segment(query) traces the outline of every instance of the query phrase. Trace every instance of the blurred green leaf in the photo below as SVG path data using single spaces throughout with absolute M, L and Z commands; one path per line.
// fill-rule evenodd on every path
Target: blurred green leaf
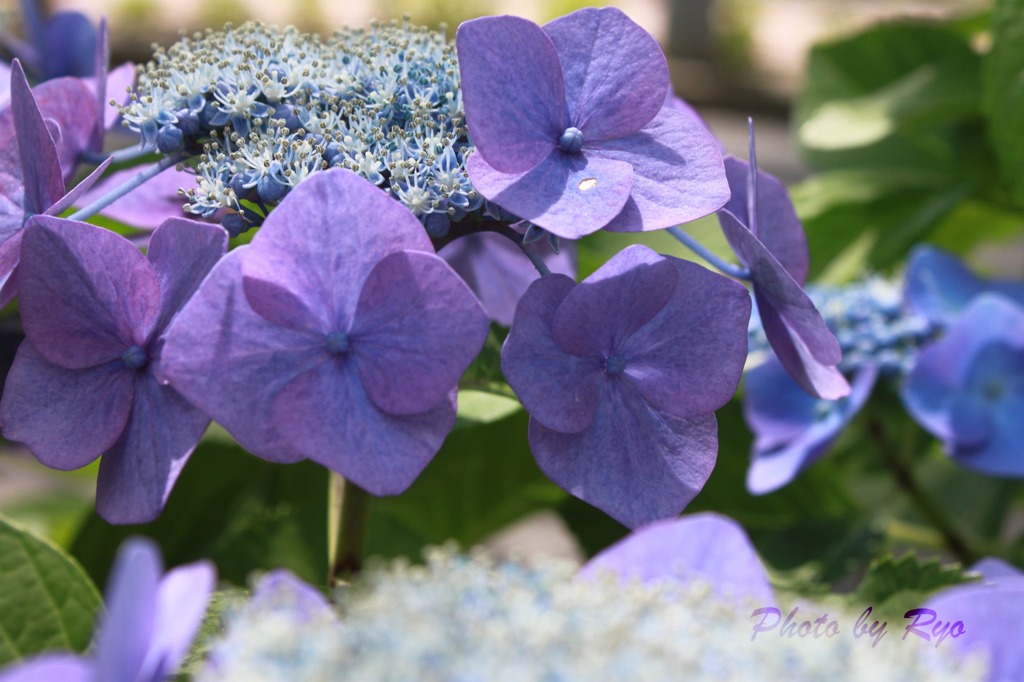
M 465 426 L 493 423 L 509 416 L 521 408 L 520 403 L 514 398 L 502 394 L 469 389 L 459 391 L 457 419 Z
M 976 577 L 966 573 L 958 564 L 944 565 L 936 558 L 925 560 L 914 554 L 907 554 L 897 559 L 890 556 L 883 557 L 873 562 L 861 583 L 851 597 L 852 603 L 874 606 L 873 618 L 891 618 L 901 622 L 905 612 L 920 605 L 927 595 L 940 589 L 972 581 Z
M 169 567 L 207 557 L 216 563 L 220 579 L 242 586 L 252 571 L 286 567 L 307 581 L 318 585 L 327 578 L 327 521 L 328 471 L 323 467 L 308 461 L 289 465 L 277 464 L 258 459 L 230 441 L 221 431 L 215 431 L 213 437 L 205 438 L 193 454 L 178 481 L 161 517 L 148 525 L 112 526 L 93 513 L 82 527 L 71 550 L 97 583 L 104 583 L 117 547 L 130 535 L 146 535 L 156 540 Z
M 993 17 L 992 30 L 993 45 L 985 60 L 982 77 L 984 109 L 989 123 L 989 136 L 1004 175 L 1012 189 L 1013 196 L 1018 206 L 1024 207 L 1024 126 L 1021 121 L 1024 110 L 1024 52 L 1021 48 L 1024 43 L 1024 0 L 998 0 Z
M 510 523 L 533 511 L 552 506 L 566 495 L 547 479 L 535 464 L 527 443 L 528 416 L 521 408 L 499 420 L 473 425 L 467 424 L 451 433 L 441 450 L 409 489 L 399 496 L 373 499 L 371 507 L 367 551 L 368 556 L 407 556 L 418 560 L 424 545 L 442 543 L 452 538 L 466 549 Z
M 77 563 L 54 545 L 0 518 L 0 666 L 46 650 L 84 651 L 88 647 L 101 600 L 97 589 Z

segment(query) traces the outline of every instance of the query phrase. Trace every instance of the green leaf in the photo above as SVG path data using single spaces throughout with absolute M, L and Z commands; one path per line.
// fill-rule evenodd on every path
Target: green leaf
M 287 465 L 260 460 L 231 442 L 224 432 L 213 428 L 190 458 L 161 517 L 151 524 L 136 526 L 112 526 L 94 514 L 85 522 L 71 550 L 97 582 L 105 581 L 116 548 L 129 535 L 146 535 L 156 540 L 168 567 L 208 557 L 216 563 L 220 579 L 242 586 L 252 571 L 286 567 L 307 581 L 318 585 L 327 578 L 327 518 L 328 472 L 324 467 L 308 461 Z
M 983 93 L 983 104 L 989 125 L 989 137 L 1004 175 L 1012 189 L 1013 196 L 1018 206 L 1024 207 L 1024 126 L 1021 121 L 1024 110 L 1024 50 L 1020 49 L 1024 42 L 1024 0 L 999 0 L 996 4 L 992 26 L 993 45 L 985 60 L 982 77 Z
M 483 424 L 467 425 L 452 432 L 439 453 L 411 487 L 399 496 L 373 499 L 370 515 L 367 555 L 419 557 L 423 546 L 453 539 L 464 547 L 469 547 L 510 523 L 533 511 L 548 507 L 564 498 L 565 494 L 547 479 L 534 462 L 527 443 L 528 416 L 521 408 L 502 419 Z
M 471 425 L 486 424 L 501 420 L 521 409 L 520 403 L 513 397 L 499 393 L 486 392 L 478 390 L 467 389 L 459 391 L 458 402 L 457 419 L 464 425 Z
M 867 604 L 875 607 L 874 617 L 883 616 L 901 620 L 907 610 L 917 607 L 931 592 L 975 580 L 976 576 L 966 573 L 958 564 L 944 565 L 936 558 L 923 560 L 915 554 L 909 553 L 897 559 L 889 555 L 874 561 L 852 598 L 853 604 Z
M 81 652 L 88 648 L 101 599 L 97 589 L 79 565 L 54 545 L 0 518 L 0 666 L 46 650 L 67 650 Z

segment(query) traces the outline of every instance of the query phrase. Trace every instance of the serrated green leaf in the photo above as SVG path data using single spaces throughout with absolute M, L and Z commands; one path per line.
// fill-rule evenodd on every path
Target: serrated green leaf
M 99 592 L 82 569 L 72 558 L 50 543 L 5 520 L 0 517 L 0 666 L 46 650 L 84 651 L 88 647 L 101 601 Z
M 1014 198 L 1018 206 L 1024 207 L 1024 126 L 1021 121 L 1024 114 L 1024 50 L 1020 49 L 1024 41 L 1024 0 L 999 0 L 993 13 L 992 33 L 993 45 L 985 60 L 983 72 L 983 103 L 989 126 L 989 138 L 994 149 L 1004 176 L 1012 189 Z
M 919 605 L 927 595 L 940 589 L 972 581 L 977 577 L 966 573 L 959 564 L 944 565 L 936 558 L 924 560 L 912 552 L 899 558 L 885 556 L 873 562 L 864 578 L 852 597 L 853 603 L 874 605 L 876 615 L 901 618 L 906 611 Z

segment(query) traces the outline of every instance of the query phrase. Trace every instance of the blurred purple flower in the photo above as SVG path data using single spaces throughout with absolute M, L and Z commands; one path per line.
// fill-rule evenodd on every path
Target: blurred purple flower
M 944 641 L 963 657 L 983 655 L 988 662 L 987 681 L 992 682 L 1012 682 L 1024 679 L 1024 650 L 1020 647 L 1024 637 L 1024 573 L 1004 562 L 993 559 L 985 559 L 971 568 L 982 573 L 984 582 L 956 586 L 935 594 L 922 606 L 934 612 L 934 618 L 952 623 L 958 621 L 963 623 L 963 634 L 955 638 L 950 637 Z M 929 614 L 922 614 L 919 629 L 925 634 L 931 634 L 932 627 Z
M 27 41 L 20 40 L 5 32 L 0 32 L 0 44 L 20 60 L 37 76 L 44 80 L 67 76 L 76 77 L 87 77 L 95 74 L 95 56 L 98 39 L 97 30 L 85 15 L 74 11 L 57 12 L 46 18 L 42 16 L 39 3 L 35 0 L 21 0 L 22 20 L 27 32 Z
M 743 528 L 732 519 L 715 513 L 705 512 L 654 522 L 637 529 L 624 539 L 597 554 L 579 571 L 582 577 L 591 577 L 606 571 L 615 573 L 624 581 L 638 579 L 645 583 L 671 581 L 685 584 L 700 581 L 710 584 L 720 597 L 753 600 L 763 605 L 775 603 L 775 597 L 763 565 Z
M 502 371 L 531 416 L 529 441 L 540 468 L 559 486 L 631 527 L 678 514 L 700 490 L 712 470 L 717 452 L 715 411 L 733 397 L 747 351 L 746 331 L 751 301 L 743 286 L 689 262 L 662 256 L 638 244 L 619 253 L 579 285 L 563 275 L 546 276 L 534 282 L 520 300 L 510 332 L 502 351 Z
M 0 113 L 0 307 L 7 304 L 17 293 L 17 278 L 14 273 L 19 261 L 23 228 L 27 219 L 36 214 L 58 215 L 71 206 L 100 176 L 109 163 L 102 164 L 72 190 L 66 192 L 55 134 L 59 139 L 63 132 L 57 125 L 49 126 L 44 119 L 19 62 L 15 61 L 11 73 L 11 106 Z
M 830 400 L 846 396 L 850 391 L 849 385 L 837 368 L 842 356 L 838 342 L 802 287 L 807 275 L 808 261 L 806 239 L 785 188 L 773 177 L 757 169 L 753 130 L 751 123 L 750 164 L 734 157 L 727 158 L 726 165 L 732 196 L 728 203 L 718 214 L 723 231 L 733 250 L 750 273 L 757 309 L 766 337 L 781 363 L 802 388 L 815 397 Z
M 975 275 L 955 256 L 929 245 L 922 245 L 915 248 L 908 258 L 907 271 L 905 279 L 905 301 L 909 308 L 935 324 L 946 326 L 951 325 L 973 298 L 984 292 L 999 293 L 1024 306 L 1024 282 L 1008 280 L 985 280 Z
M 756 495 L 772 492 L 790 483 L 796 475 L 811 465 L 827 452 L 841 432 L 865 404 L 877 379 L 878 371 L 874 366 L 865 366 L 855 376 L 850 395 L 831 401 L 813 397 L 800 387 L 773 356 L 761 364 L 747 371 L 744 380 L 743 403 L 745 420 L 755 435 L 747 477 L 747 490 Z
M 225 427 L 252 453 L 278 462 L 310 458 L 338 472 L 375 495 L 397 494 L 409 486 L 437 451 L 455 420 L 454 390 L 459 377 L 481 348 L 488 331 L 488 318 L 470 290 L 434 251 L 422 225 L 409 210 L 349 170 L 332 169 L 311 177 L 295 188 L 269 216 L 250 246 L 234 250 L 216 268 L 170 330 L 164 356 L 166 376 L 181 392 Z
M 669 89 L 667 62 L 655 40 L 617 8 L 583 9 L 539 27 L 528 20 L 510 16 L 480 18 L 461 24 L 456 37 L 469 138 L 478 152 L 468 158 L 467 167 L 472 185 L 483 195 L 505 209 L 561 237 L 575 239 L 603 228 L 618 231 L 644 231 L 664 228 L 704 216 L 721 207 L 729 195 L 718 144 L 695 117 L 665 104 Z
M 1024 308 L 1000 294 L 984 293 L 974 298 L 949 328 L 945 336 L 922 351 L 902 390 L 903 401 L 911 415 L 925 428 L 943 441 L 947 451 L 961 466 L 997 476 L 1024 477 L 1024 459 L 1021 455 L 1024 439 Z
M 120 548 L 107 590 L 107 611 L 100 621 L 92 654 L 88 657 L 49 653 L 10 667 L 0 677 L 0 682 L 161 682 L 174 674 L 185 655 L 202 621 L 215 581 L 215 568 L 205 561 L 178 567 L 163 575 L 159 551 L 149 540 L 134 538 L 126 541 Z
M 168 221 L 153 234 L 147 258 L 122 237 L 93 225 L 41 215 L 30 220 L 24 232 L 19 278 L 21 286 L 20 309 L 27 339 L 20 345 L 0 402 L 0 420 L 4 437 L 25 443 L 42 464 L 62 470 L 81 468 L 104 453 L 99 472 L 96 508 L 110 523 L 141 523 L 157 518 L 181 470 L 210 420 L 158 379 L 164 330 L 225 250 L 228 236 L 220 227 L 182 219 Z
M 438 252 L 463 279 L 478 296 L 491 319 L 506 327 L 511 325 L 517 302 L 532 281 L 540 275 L 518 245 L 503 235 L 491 232 L 481 232 L 467 235 L 451 242 Z M 551 248 L 548 240 L 542 238 L 527 248 L 536 248 L 550 271 L 575 278 L 576 273 L 575 245 L 571 242 L 563 242 L 557 255 Z

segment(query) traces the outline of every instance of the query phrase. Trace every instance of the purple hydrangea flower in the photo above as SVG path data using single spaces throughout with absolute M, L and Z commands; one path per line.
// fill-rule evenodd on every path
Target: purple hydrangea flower
M 179 473 L 210 420 L 158 379 L 165 328 L 226 249 L 228 237 L 221 227 L 183 219 L 168 221 L 153 234 L 147 257 L 121 236 L 88 224 L 46 216 L 32 218 L 24 232 L 18 278 L 21 286 L 20 310 L 26 334 L 7 379 L 0 406 L 3 436 L 24 443 L 44 465 L 63 470 L 81 468 L 103 454 L 98 477 L 97 511 L 111 523 L 141 523 L 157 518 Z
M 1008 682 L 1024 679 L 1024 650 L 1020 645 L 1024 637 L 1024 572 L 996 559 L 984 559 L 971 568 L 982 573 L 984 582 L 956 586 L 940 592 L 930 598 L 923 606 L 935 614 L 922 613 L 918 631 L 931 636 L 933 627 L 938 619 L 949 623 L 962 622 L 964 633 L 957 637 L 949 637 L 943 642 L 965 657 L 983 655 L 988 664 L 987 679 L 991 682 Z M 909 638 L 916 638 L 922 635 L 910 634 Z
M 107 591 L 107 611 L 100 621 L 92 655 L 85 657 L 62 654 L 45 654 L 7 669 L 0 677 L 0 682 L 161 682 L 175 673 L 200 625 L 215 582 L 215 568 L 208 562 L 200 562 L 178 567 L 163 575 L 159 551 L 150 541 L 134 537 L 120 548 Z
M 478 151 L 466 161 L 470 180 L 481 194 L 507 210 L 559 236 L 574 239 L 603 228 L 619 231 L 639 231 L 665 228 L 709 214 L 724 204 L 729 194 L 717 143 L 697 119 L 665 103 L 670 86 L 666 60 L 655 40 L 617 8 L 583 9 L 539 27 L 528 20 L 510 16 L 480 18 L 462 24 L 456 35 L 464 106 L 470 139 Z
M 56 138 L 62 139 L 62 129 L 56 124 L 51 128 L 44 119 L 19 62 L 14 61 L 11 75 L 11 106 L 0 113 L 0 307 L 6 305 L 17 294 L 17 279 L 14 274 L 19 262 L 23 228 L 27 219 L 36 214 L 58 215 L 71 206 L 98 178 L 110 163 L 102 164 L 74 188 L 66 192 Z M 49 98 L 52 94 L 56 103 L 62 87 L 58 81 L 54 91 L 43 93 Z M 91 94 L 86 99 L 94 104 Z
M 438 252 L 469 285 L 480 299 L 491 319 L 506 327 L 511 325 L 517 302 L 532 281 L 538 277 L 537 270 L 523 253 L 520 247 L 507 237 L 493 232 L 480 232 L 461 237 L 449 243 Z M 550 271 L 575 278 L 576 270 L 575 247 L 572 242 L 564 242 L 556 254 L 551 248 L 547 239 L 534 242 L 527 248 L 536 248 Z
M 698 580 L 710 584 L 721 597 L 750 599 L 762 604 L 773 604 L 775 598 L 764 567 L 743 528 L 732 519 L 715 513 L 705 512 L 654 522 L 637 529 L 624 539 L 597 554 L 581 570 L 580 575 L 586 577 L 609 571 L 619 575 L 623 580 L 638 579 L 645 583 L 664 581 L 692 582 Z
M 871 365 L 863 367 L 855 376 L 849 396 L 830 401 L 813 397 L 795 382 L 774 356 L 747 372 L 744 381 L 743 406 L 746 422 L 755 435 L 747 477 L 747 490 L 753 494 L 768 493 L 787 485 L 795 476 L 818 460 L 827 452 L 841 432 L 865 404 L 878 376 L 878 369 Z
M 747 347 L 746 332 L 751 300 L 742 286 L 690 262 L 656 254 L 645 246 L 635 245 L 623 250 L 579 285 L 563 275 L 546 276 L 534 282 L 520 300 L 510 332 L 502 351 L 502 370 L 531 417 L 529 436 L 531 448 L 540 468 L 559 486 L 631 527 L 678 514 L 700 490 L 710 474 L 718 452 L 715 411 L 732 397 L 740 378 Z
M 946 449 L 962 466 L 993 475 L 1024 477 L 1024 459 L 1021 455 L 1024 437 L 1024 307 L 999 294 L 986 293 L 976 296 L 950 327 L 944 337 L 922 351 L 902 390 L 902 399 L 911 415 L 925 428 L 943 441 Z
M 802 287 L 807 275 L 808 264 L 806 239 L 785 188 L 776 179 L 757 169 L 753 130 L 751 125 L 750 164 L 736 158 L 729 158 L 726 163 L 732 198 L 717 214 L 726 237 L 739 259 L 749 270 L 757 308 L 766 337 L 782 364 L 801 387 L 813 396 L 828 400 L 840 398 L 850 393 L 850 386 L 836 367 L 843 357 L 838 342 Z
M 376 495 L 396 494 L 408 487 L 437 451 L 455 420 L 454 390 L 459 377 L 483 345 L 488 329 L 488 318 L 468 287 L 434 251 L 420 221 L 406 208 L 349 170 L 334 169 L 312 176 L 294 189 L 268 217 L 250 246 L 233 250 L 216 268 L 170 330 L 164 357 L 166 374 L 171 384 L 225 427 L 252 453 L 278 462 L 312 458 Z
M 937 325 L 948 326 L 953 322 L 975 296 L 985 292 L 999 293 L 1024 306 L 1024 282 L 1008 280 L 985 280 L 975 275 L 958 259 L 951 254 L 929 245 L 923 245 L 916 248 L 909 256 L 905 281 L 905 301 L 909 308 Z

